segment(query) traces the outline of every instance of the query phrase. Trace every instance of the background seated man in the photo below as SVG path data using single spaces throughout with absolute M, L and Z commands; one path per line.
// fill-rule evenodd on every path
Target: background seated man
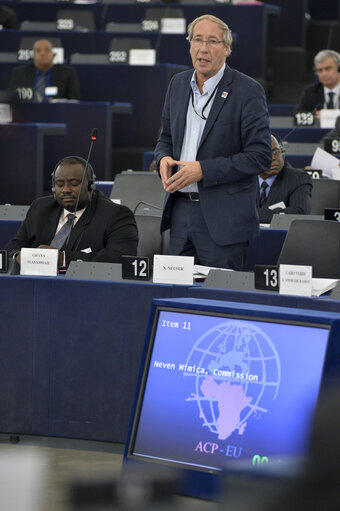
M 258 208 L 260 223 L 270 223 L 274 213 L 299 214 L 309 214 L 311 210 L 312 186 L 312 179 L 305 171 L 293 168 L 289 163 L 284 161 L 284 150 L 281 143 L 271 134 L 272 148 L 272 163 L 269 170 L 260 174 L 258 178 L 259 183 Z
M 295 111 L 313 111 L 316 107 L 318 110 L 322 108 L 333 109 L 338 109 L 340 105 L 340 54 L 333 50 L 326 49 L 317 53 L 314 58 L 314 69 L 318 79 L 318 81 L 304 88 L 298 105 Z
M 74 260 L 109 262 L 121 262 L 121 255 L 137 255 L 138 233 L 133 213 L 125 206 L 115 204 L 100 192 L 94 189 L 93 184 L 95 177 L 92 167 L 88 165 L 87 174 L 84 179 L 83 187 L 81 184 L 86 162 L 83 158 L 70 156 L 65 158 L 58 163 L 52 175 L 53 195 L 38 198 L 33 202 L 28 211 L 25 219 L 14 237 L 6 247 L 10 257 L 16 257 L 20 264 L 20 251 L 22 247 L 41 248 L 56 248 L 60 249 L 58 263 L 60 267 L 66 266 Z M 72 225 L 73 215 L 76 207 L 76 215 Z M 76 203 L 79 195 L 79 200 L 77 208 Z
M 51 42 L 44 39 L 35 41 L 33 48 L 34 55 L 33 58 L 33 63 L 18 66 L 13 69 L 10 81 L 9 89 L 12 90 L 23 88 L 32 89 L 34 94 L 33 99 L 39 102 L 44 101 L 46 97 L 51 98 L 80 99 L 78 77 L 74 68 L 61 64 L 53 64 L 54 55 Z

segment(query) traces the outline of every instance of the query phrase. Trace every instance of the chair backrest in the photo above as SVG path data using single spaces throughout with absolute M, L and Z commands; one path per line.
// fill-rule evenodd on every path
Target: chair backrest
M 164 9 L 163 7 L 150 7 L 145 10 L 145 12 L 144 19 L 149 20 L 159 20 L 165 17 L 168 18 L 184 18 L 184 14 L 183 9 L 179 8 L 168 8 Z
M 144 215 L 140 215 L 136 214 L 135 217 L 137 225 L 139 236 L 139 240 L 137 252 L 137 255 L 141 257 L 148 257 L 152 263 L 154 254 L 162 254 L 163 250 L 163 238 L 160 232 L 160 224 L 161 218 L 160 216 Z
M 279 257 L 278 264 L 288 264 L 313 266 L 312 276 L 316 278 L 340 278 L 340 223 L 335 221 L 303 220 L 294 220 L 289 229 Z
M 110 50 L 119 51 L 128 51 L 131 49 L 147 49 L 151 48 L 151 40 L 144 38 L 133 38 L 124 37 L 120 38 L 112 38 L 110 45 Z
M 270 226 L 271 229 L 283 229 L 288 230 L 291 224 L 295 220 L 323 220 L 325 215 L 309 215 L 287 214 L 274 214 L 271 221 Z
M 133 212 L 138 214 L 139 210 L 149 208 L 148 213 L 152 212 L 159 215 L 162 210 L 164 201 L 165 194 L 160 177 L 157 173 L 138 171 L 125 171 L 116 175 L 110 198 L 113 199 L 119 199 L 123 205 L 125 205 L 130 208 Z
M 23 221 L 25 219 L 29 206 L 27 205 L 0 205 L 0 220 L 19 220 Z
M 329 179 L 313 179 L 312 204 L 311 210 L 311 214 L 323 215 L 325 208 L 340 208 L 340 181 Z

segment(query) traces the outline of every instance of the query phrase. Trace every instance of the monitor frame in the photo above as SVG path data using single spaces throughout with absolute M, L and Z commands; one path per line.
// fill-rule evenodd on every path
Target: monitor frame
M 226 470 L 203 468 L 192 464 L 186 465 L 174 462 L 167 463 L 162 460 L 145 458 L 134 454 L 134 450 L 142 408 L 144 396 L 157 328 L 160 311 L 169 311 L 232 319 L 238 319 L 249 321 L 277 323 L 318 328 L 329 330 L 327 344 L 316 406 L 321 392 L 329 383 L 340 368 L 340 350 L 336 346 L 336 339 L 340 333 L 340 316 L 335 313 L 293 309 L 284 307 L 262 306 L 254 304 L 242 304 L 230 302 L 221 302 L 214 300 L 188 299 L 154 299 L 152 303 L 149 318 L 136 393 L 126 445 L 123 466 L 123 470 L 131 468 L 137 469 L 144 467 L 149 469 L 153 466 L 157 471 L 170 468 L 175 470 L 179 477 L 178 493 L 209 499 L 214 499 L 218 498 L 221 486 L 221 477 Z

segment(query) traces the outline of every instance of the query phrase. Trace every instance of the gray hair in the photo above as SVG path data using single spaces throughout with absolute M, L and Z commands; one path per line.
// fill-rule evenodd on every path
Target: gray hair
M 187 39 L 190 43 L 193 37 L 194 29 L 197 23 L 203 20 L 207 19 L 219 25 L 223 32 L 223 40 L 225 45 L 229 47 L 229 51 L 228 56 L 231 52 L 232 38 L 232 33 L 228 25 L 219 18 L 209 14 L 208 14 L 197 17 L 189 24 L 187 29 L 188 33 Z
M 315 55 L 314 60 L 314 66 L 322 62 L 329 57 L 331 57 L 337 66 L 340 66 L 340 54 L 337 52 L 333 50 L 327 49 L 325 49 L 320 51 Z

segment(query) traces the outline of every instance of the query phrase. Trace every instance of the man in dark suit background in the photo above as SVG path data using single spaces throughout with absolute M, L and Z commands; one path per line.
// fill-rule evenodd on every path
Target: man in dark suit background
M 54 55 L 53 52 L 53 47 L 50 41 L 42 39 L 34 43 L 33 50 L 34 54 L 32 63 L 15 67 L 12 72 L 9 88 L 10 90 L 23 89 L 29 89 L 33 92 L 32 99 L 39 102 L 43 101 L 47 98 L 56 99 L 80 99 L 78 77 L 74 68 L 61 64 L 53 64 Z
M 93 183 L 95 176 L 92 168 L 89 164 L 83 185 L 81 186 L 86 161 L 79 157 L 70 156 L 60 161 L 52 175 L 53 191 L 54 195 L 38 198 L 33 202 L 28 211 L 25 219 L 15 236 L 6 247 L 10 257 L 16 257 L 20 263 L 20 248 L 59 248 L 58 266 L 67 267 L 70 261 L 77 260 L 107 262 L 121 262 L 122 255 L 137 255 L 138 233 L 133 213 L 127 207 L 115 204 L 101 193 L 93 188 Z M 73 218 L 68 216 L 75 211 L 78 195 L 79 201 L 73 225 L 69 235 L 59 247 L 56 241 L 57 235 L 66 223 L 72 222 Z
M 247 76 L 228 67 L 225 62 L 231 50 L 232 37 L 230 28 L 220 19 L 210 15 L 204 15 L 194 20 L 188 27 L 188 37 L 194 70 L 185 71 L 174 76 L 168 88 L 162 116 L 162 127 L 155 151 L 156 161 L 166 194 L 161 230 L 170 229 L 170 254 L 194 256 L 197 264 L 242 270 L 244 266 L 248 241 L 258 235 L 259 225 L 256 206 L 257 174 L 268 169 L 271 163 L 271 149 L 268 113 L 264 91 L 259 83 Z
M 270 223 L 274 214 L 280 213 L 291 214 L 310 214 L 311 209 L 312 191 L 312 180 L 307 172 L 292 167 L 289 163 L 284 161 L 284 150 L 282 145 L 272 134 L 272 164 L 269 170 L 260 174 L 258 178 L 259 182 L 258 207 L 260 223 Z
M 295 111 L 312 111 L 316 108 L 321 109 L 321 108 L 338 109 L 340 106 L 340 54 L 333 50 L 324 49 L 317 53 L 314 58 L 314 69 L 318 79 L 318 81 L 304 88 L 298 105 Z

